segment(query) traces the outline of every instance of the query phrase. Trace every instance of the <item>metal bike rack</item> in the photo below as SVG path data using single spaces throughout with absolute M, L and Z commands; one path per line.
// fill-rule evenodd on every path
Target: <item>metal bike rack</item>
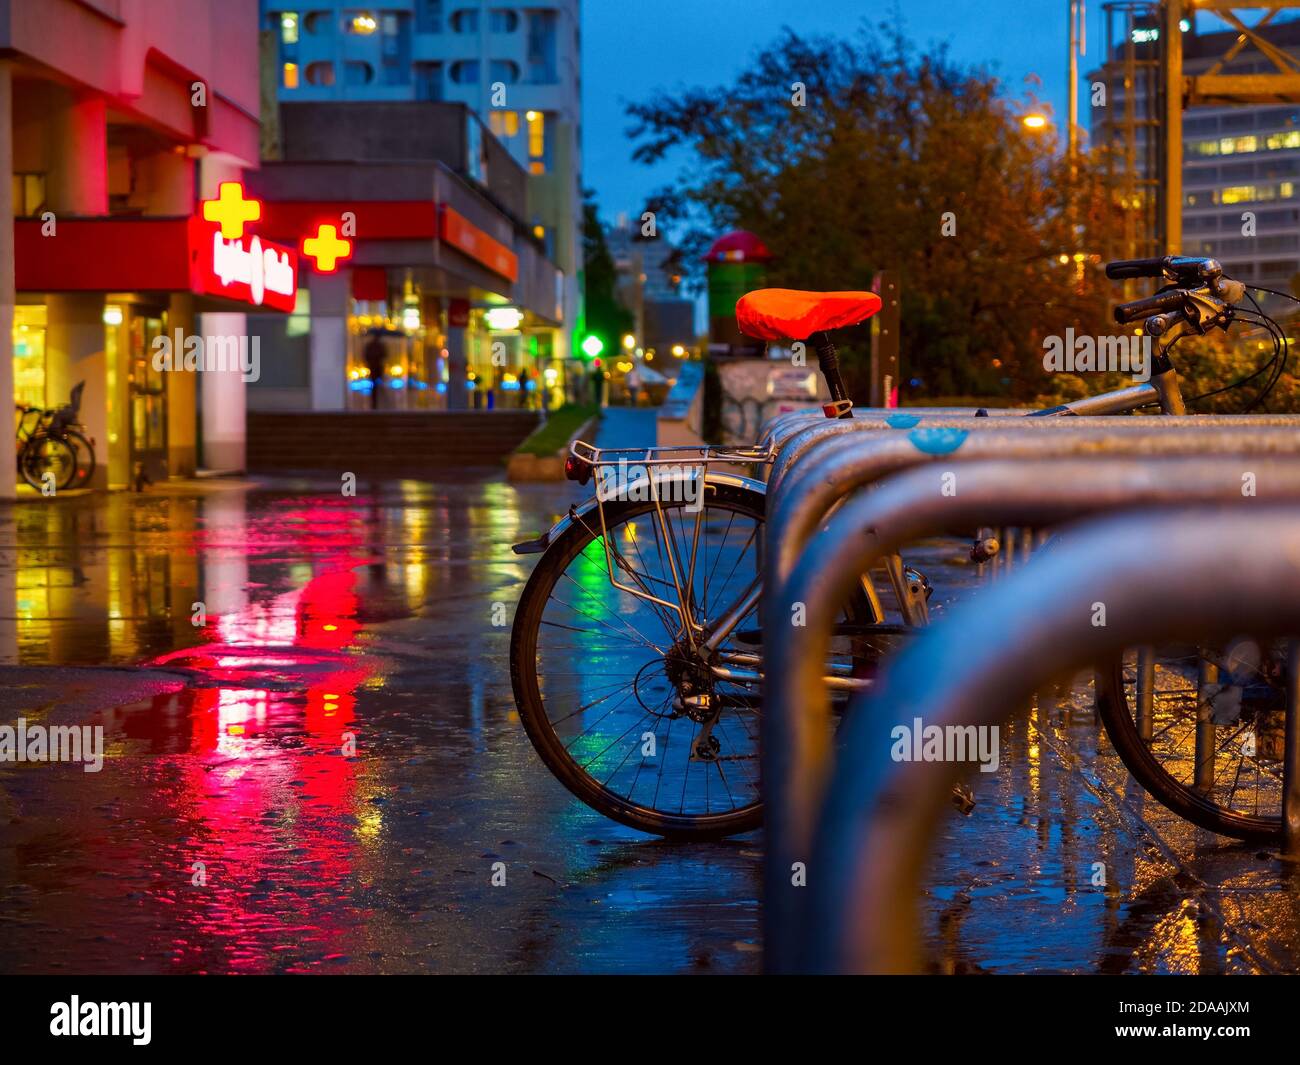
M 881 419 L 831 420 L 823 419 L 772 438 L 775 456 L 766 478 L 770 491 L 779 485 L 795 463 L 826 438 L 884 429 L 907 432 L 918 430 L 944 428 L 986 431 L 992 428 L 1024 428 L 1028 430 L 1083 428 L 1101 429 L 1134 425 L 1153 425 L 1157 423 L 1166 428 L 1181 426 L 1202 429 L 1214 426 L 1267 427 L 1300 429 L 1300 415 L 1215 415 L 1163 416 L 1151 419 L 1124 415 L 1086 417 L 1019 418 L 1009 424 L 1000 418 L 995 425 L 985 418 L 958 417 L 915 420 L 911 416 L 899 417 L 897 412 L 880 423 Z
M 823 423 L 869 419 L 886 419 L 896 416 L 928 418 L 939 417 L 962 417 L 975 416 L 977 410 L 985 410 L 987 417 L 1022 416 L 1029 414 L 1033 408 L 921 407 L 891 408 L 859 407 L 853 408 L 853 419 L 828 419 L 821 410 L 802 410 L 786 412 L 775 416 L 763 425 L 760 432 L 760 443 L 778 440 L 787 436 L 801 428 Z
M 1053 555 L 953 609 L 952 614 L 899 653 L 876 688 L 853 705 L 841 731 L 842 751 L 822 812 L 810 864 L 808 922 L 797 929 L 808 946 L 803 965 L 791 954 L 778 958 L 778 967 L 806 967 L 814 971 L 888 973 L 921 971 L 917 899 L 928 846 L 959 766 L 948 762 L 892 762 L 890 729 L 899 721 L 919 717 L 936 726 L 994 725 L 1021 711 L 1045 680 L 1140 642 L 1240 635 L 1293 635 L 1300 631 L 1300 505 L 1259 503 L 1248 506 L 1187 508 L 1113 516 L 1079 526 Z M 1295 701 L 1288 708 L 1285 760 L 1284 824 L 1292 846 L 1300 823 L 1300 732 Z M 1117 545 L 1159 545 L 1160 585 L 1150 585 L 1150 558 L 1146 550 L 1117 551 Z M 1233 593 L 1226 597 L 1204 581 L 1206 572 L 1231 572 Z M 1092 603 L 1106 603 L 1106 625 L 1092 625 Z
M 900 473 L 844 502 L 810 543 L 782 584 L 765 586 L 762 632 L 773 635 L 790 625 L 795 604 L 801 604 L 804 625 L 797 641 L 765 638 L 762 731 L 762 768 L 767 816 L 765 915 L 769 966 L 777 970 L 790 967 L 798 954 L 797 907 L 790 883 L 791 863 L 807 861 L 830 754 L 830 707 L 821 674 L 836 615 L 863 573 L 876 561 L 914 539 L 989 523 L 1045 527 L 1099 512 L 1153 504 L 1224 502 L 1258 508 L 1267 500 L 1300 500 L 1300 461 L 1256 454 L 1226 456 L 1207 442 L 1208 455 L 1172 458 L 1103 457 L 972 461 L 957 467 L 956 494 L 944 494 L 944 470 L 930 465 Z M 1257 497 L 1242 500 L 1242 473 L 1255 473 Z
M 1032 419 L 1010 426 L 1004 423 L 970 432 L 951 427 L 921 426 L 904 433 L 847 434 L 825 438 L 789 465 L 778 483 L 769 482 L 764 536 L 767 565 L 764 588 L 775 588 L 788 573 L 808 537 L 837 501 L 897 470 L 926 463 L 965 462 L 989 458 L 1048 458 L 1087 455 L 1177 456 L 1199 454 L 1300 454 L 1300 417 L 1292 418 L 1293 433 L 1276 432 L 1276 418 L 1254 419 L 1182 417 L 1141 418 L 1119 417 L 1078 419 Z M 1046 424 L 1058 427 L 1047 435 L 1032 427 Z

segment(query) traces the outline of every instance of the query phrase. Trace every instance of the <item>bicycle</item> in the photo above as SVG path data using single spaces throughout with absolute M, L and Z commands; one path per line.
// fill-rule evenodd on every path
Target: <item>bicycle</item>
M 28 484 L 39 490 L 45 490 L 47 473 L 54 479 L 50 482 L 58 492 L 90 484 L 96 465 L 94 442 L 87 434 L 86 427 L 77 420 L 84 385 L 82 381 L 72 389 L 68 404 L 49 410 L 17 403 L 18 470 Z M 28 419 L 32 417 L 36 420 L 29 426 Z
M 599 449 L 578 440 L 566 461 L 566 476 L 584 485 L 595 478 L 597 492 L 537 539 L 514 545 L 516 554 L 541 553 L 516 610 L 510 651 L 513 692 L 526 732 L 549 770 L 580 800 L 610 818 L 643 831 L 673 838 L 716 838 L 753 830 L 763 819 L 757 772 L 762 633 L 751 625 L 762 592 L 757 539 L 764 516 L 764 483 L 718 466 L 773 461 L 771 447 Z M 1280 832 L 1280 761 L 1276 818 L 1235 810 L 1230 796 L 1207 791 L 1204 768 L 1189 781 L 1174 725 L 1186 721 L 1186 700 L 1152 698 L 1151 672 L 1184 677 L 1190 652 L 1172 648 L 1164 656 L 1143 652 L 1141 698 L 1135 693 L 1136 675 L 1124 660 L 1099 665 L 1095 693 L 1098 713 L 1126 767 L 1160 802 L 1196 823 L 1239 838 L 1275 838 Z M 1210 258 L 1168 257 L 1109 264 L 1108 278 L 1163 277 L 1170 283 L 1159 293 L 1115 308 L 1118 323 L 1139 321 L 1159 343 L 1149 382 L 1026 415 L 1057 416 L 1116 414 L 1157 404 L 1163 414 L 1183 414 L 1186 406 L 1169 353 L 1179 340 L 1244 321 L 1267 325 L 1276 345 L 1267 385 L 1270 389 L 1286 364 L 1286 341 L 1281 329 L 1255 303 L 1253 312 L 1238 309 L 1247 289 Z M 736 311 L 741 330 L 757 339 L 810 341 L 831 398 L 822 411 L 829 418 L 853 417 L 830 331 L 866 321 L 881 305 L 876 294 L 758 290 L 741 298 Z M 887 625 L 885 601 L 868 573 L 844 609 L 825 674 L 825 684 L 842 699 L 869 686 L 882 658 L 926 618 L 926 577 L 891 555 L 884 566 L 889 591 L 906 624 Z M 1269 697 L 1250 700 L 1250 721 L 1274 720 L 1287 674 L 1257 664 L 1257 674 L 1272 680 Z M 1228 664 L 1239 669 L 1249 653 Z

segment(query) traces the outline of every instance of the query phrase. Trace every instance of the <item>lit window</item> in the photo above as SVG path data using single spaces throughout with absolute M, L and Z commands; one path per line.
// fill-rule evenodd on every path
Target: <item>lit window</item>
M 1269 150 L 1290 149 L 1300 147 L 1300 131 L 1288 131 L 1283 133 L 1271 134 L 1266 141 L 1266 145 Z
M 374 33 L 378 27 L 378 23 L 374 15 L 368 12 L 362 12 L 352 17 L 350 24 L 350 33 L 367 36 Z
M 545 164 L 540 160 L 534 160 L 529 162 L 529 173 L 536 175 L 540 175 L 545 174 Z
M 296 44 L 299 39 L 299 17 L 297 13 L 291 12 L 283 12 L 280 18 L 280 30 L 282 44 Z
M 499 137 L 512 137 L 518 134 L 519 128 L 519 113 L 511 110 L 493 110 L 489 116 L 489 121 L 492 132 Z
M 283 64 L 283 86 L 288 89 L 293 89 L 299 87 L 299 71 L 298 64 L 290 62 Z
M 527 111 L 526 116 L 528 128 L 528 146 L 530 159 L 542 160 L 545 153 L 545 125 L 544 114 L 539 111 Z
M 1219 142 L 1220 154 L 1227 155 L 1231 154 L 1250 153 L 1258 150 L 1258 138 L 1252 135 L 1235 138 L 1222 138 Z

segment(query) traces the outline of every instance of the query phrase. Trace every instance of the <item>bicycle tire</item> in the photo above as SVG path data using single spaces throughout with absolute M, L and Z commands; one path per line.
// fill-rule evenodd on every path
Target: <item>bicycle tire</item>
M 63 470 L 61 478 L 55 481 L 55 491 L 65 491 L 74 483 L 76 475 L 76 455 L 75 448 L 63 438 L 41 433 L 31 437 L 26 441 L 19 455 L 19 467 L 25 481 L 36 490 L 44 492 L 43 473 L 39 466 L 42 449 L 48 447 L 66 452 L 68 459 L 60 464 Z
M 1165 807 L 1193 824 L 1218 834 L 1251 843 L 1273 845 L 1281 842 L 1282 835 L 1282 819 L 1246 814 L 1224 807 L 1173 777 L 1163 766 L 1139 734 L 1128 697 L 1122 656 L 1096 667 L 1096 705 L 1109 739 L 1129 772 L 1148 793 Z
M 537 669 L 538 639 L 543 611 L 556 584 L 585 547 L 599 537 L 598 519 L 594 533 L 580 522 L 573 525 L 543 553 L 527 582 L 516 612 L 511 639 L 510 664 L 515 700 L 527 735 L 546 767 L 570 792 L 588 806 L 612 820 L 647 833 L 677 840 L 709 840 L 740 834 L 758 829 L 763 819 L 762 797 L 742 807 L 719 813 L 674 813 L 635 802 L 610 790 L 582 768 L 566 746 L 546 711 Z M 719 485 L 706 506 L 734 510 L 761 523 L 764 519 L 764 494 L 750 489 Z M 619 502 L 605 503 L 606 526 L 611 529 L 654 510 L 653 502 Z M 846 611 L 852 621 L 869 621 L 872 617 L 866 596 L 859 590 Z
M 76 429 L 68 429 L 65 434 L 66 438 L 72 443 L 73 449 L 77 457 L 77 464 L 74 473 L 74 479 L 77 487 L 85 487 L 90 485 L 97 466 L 97 457 L 93 445 L 85 435 Z M 84 463 L 82 459 L 83 453 L 85 457 Z

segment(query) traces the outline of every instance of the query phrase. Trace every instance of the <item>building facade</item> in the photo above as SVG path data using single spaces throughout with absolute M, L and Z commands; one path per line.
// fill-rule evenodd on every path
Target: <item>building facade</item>
M 1214 256 L 1232 277 L 1289 291 L 1300 265 L 1300 103 L 1258 104 L 1188 108 L 1183 116 L 1183 254 Z M 1091 108 L 1092 144 L 1109 152 L 1117 183 L 1141 220 L 1132 247 L 1119 253 L 1158 254 L 1152 242 L 1157 167 L 1156 68 L 1159 29 L 1153 18 L 1128 18 L 1102 69 L 1089 74 L 1090 80 L 1108 85 L 1104 105 Z M 1235 31 L 1198 34 L 1193 21 L 1187 20 L 1183 37 L 1185 74 L 1204 74 L 1220 61 L 1239 36 Z M 1270 74 L 1278 69 L 1250 44 L 1219 68 L 1221 74 Z M 1270 26 L 1266 32 L 1269 41 L 1293 53 L 1300 44 L 1300 20 Z
M 265 231 L 281 240 L 328 227 L 346 247 L 339 262 L 306 264 L 297 307 L 287 321 L 267 316 L 252 316 L 251 329 L 260 336 L 268 370 L 248 392 L 252 408 L 269 411 L 496 409 L 553 406 L 564 400 L 565 374 L 559 340 L 564 331 L 564 274 L 547 258 L 544 244 L 524 222 L 527 175 L 469 108 L 455 103 L 352 101 L 278 104 L 278 157 L 247 177 L 249 192 L 263 203 Z
M 562 275 L 560 313 L 550 341 L 556 359 L 570 359 L 572 335 L 581 318 L 581 208 L 580 41 L 578 0 L 540 0 L 514 4 L 501 0 L 389 0 L 374 8 L 348 0 L 313 0 L 296 5 L 286 0 L 262 0 L 263 26 L 274 37 L 272 78 L 276 97 L 285 104 L 355 102 L 460 104 L 481 121 L 466 125 L 465 178 L 488 192 L 496 177 L 482 169 L 488 155 L 474 141 L 493 138 L 523 175 L 523 200 L 509 210 Z M 491 309 L 481 300 L 475 310 Z
M 249 257 L 249 236 L 213 243 L 213 226 L 203 221 L 200 203 L 258 161 L 259 64 L 256 45 L 258 12 L 255 0 L 172 0 L 47 0 L 41 3 L 0 2 L 0 162 L 13 176 L 0 189 L 0 389 L 20 403 L 49 408 L 66 402 L 73 387 L 83 383 L 81 417 L 96 444 L 98 463 L 92 487 L 125 487 L 142 474 L 151 479 L 191 474 L 198 467 L 242 468 L 244 375 L 158 371 L 153 359 L 159 337 L 245 334 L 243 309 L 259 301 L 215 280 L 214 258 Z M 15 495 L 14 441 L 0 433 L 0 497 Z

